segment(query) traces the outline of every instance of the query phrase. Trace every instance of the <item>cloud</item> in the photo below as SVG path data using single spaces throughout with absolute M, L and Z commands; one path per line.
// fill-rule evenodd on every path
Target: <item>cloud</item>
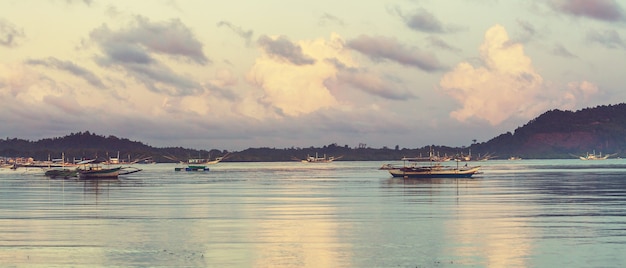
M 47 59 L 31 59 L 26 61 L 25 63 L 31 65 L 39 65 L 60 70 L 68 72 L 84 79 L 90 84 L 95 87 L 100 88 L 107 88 L 102 82 L 99 77 L 89 70 L 77 65 L 70 61 L 62 61 L 56 58 L 52 57 L 48 57 Z
M 77 116 L 85 111 L 83 108 L 75 99 L 71 98 L 67 98 L 67 96 L 62 96 L 46 95 L 43 99 L 43 103 L 48 104 L 62 111 L 64 115 L 69 116 Z
M 457 53 L 462 51 L 461 49 L 453 46 L 449 44 L 442 39 L 437 36 L 430 36 L 426 38 L 431 47 L 435 47 L 444 50 Z
M 372 95 L 392 100 L 401 100 L 403 101 L 417 98 L 414 94 L 407 90 L 402 83 L 392 83 L 392 81 L 396 81 L 399 79 L 393 77 L 389 78 L 376 74 L 357 69 L 348 69 L 340 71 L 337 75 L 337 80 L 342 83 L 346 83 Z
M 90 37 L 104 46 L 119 46 L 126 49 L 133 48 L 133 52 L 154 53 L 183 58 L 203 65 L 211 62 L 204 54 L 202 50 L 202 43 L 196 39 L 190 29 L 177 19 L 173 19 L 167 22 L 154 23 L 143 17 L 136 17 L 133 23 L 126 29 L 122 29 L 116 32 L 112 31 L 105 25 L 98 29 L 93 30 Z
M 511 118 L 529 119 L 548 109 L 560 108 L 571 109 L 590 100 L 592 95 L 599 93 L 598 87 L 588 81 L 578 82 L 570 82 L 564 86 L 552 82 L 546 83 L 541 76 L 535 71 L 530 58 L 524 54 L 523 44 L 511 42 L 505 29 L 501 25 L 496 25 L 487 30 L 483 43 L 480 47 L 480 56 L 483 66 L 475 67 L 466 62 L 461 62 L 450 72 L 445 74 L 440 81 L 440 89 L 461 104 L 461 108 L 451 112 L 450 116 L 459 121 L 466 121 L 472 118 L 486 121 L 493 126 L 498 125 Z M 564 49 L 558 53 L 567 53 Z
M 14 47 L 18 45 L 18 39 L 26 37 L 23 31 L 17 28 L 17 27 L 8 21 L 0 17 L 0 45 L 7 47 Z
M 165 22 L 152 23 L 147 18 L 138 17 L 127 27 L 116 31 L 109 29 L 105 24 L 90 33 L 91 40 L 95 42 L 101 49 L 103 56 L 97 59 L 97 63 L 101 66 L 115 70 L 122 70 L 154 92 L 163 93 L 176 96 L 193 95 L 205 91 L 204 87 L 192 79 L 178 74 L 155 56 L 160 55 L 165 55 L 175 59 L 180 59 L 198 64 L 205 65 L 211 61 L 202 52 L 202 44 L 193 35 L 191 31 L 181 21 L 176 19 Z
M 410 49 L 399 43 L 396 39 L 383 37 L 379 36 L 375 37 L 371 37 L 366 35 L 360 35 L 360 36 L 347 42 L 347 46 L 369 57 L 375 61 L 380 61 L 389 60 L 410 67 L 415 67 L 428 72 L 432 72 L 444 69 L 444 68 L 433 54 L 426 53 L 416 48 Z
M 462 29 L 462 27 L 455 26 L 449 25 L 444 25 L 437 17 L 427 10 L 423 8 L 419 8 L 407 14 L 405 14 L 400 8 L 396 8 L 390 12 L 392 12 L 399 16 L 407 27 L 415 31 L 429 33 L 449 33 L 456 32 Z
M 532 101 L 542 89 L 543 79 L 534 69 L 529 58 L 525 55 L 521 44 L 511 44 L 505 29 L 499 25 L 495 25 L 486 32 L 484 41 L 480 48 L 480 53 L 484 66 L 476 68 L 466 62 L 459 63 L 451 72 L 445 74 L 440 81 L 441 89 L 447 94 L 458 101 L 463 107 L 452 112 L 451 116 L 460 121 L 465 121 L 472 117 L 488 121 L 491 125 L 497 125 L 510 117 L 529 109 Z
M 615 0 L 551 0 L 548 5 L 556 11 L 566 14 L 579 17 L 585 17 L 597 20 L 612 22 L 621 21 L 626 21 L 626 16 L 621 6 Z
M 253 33 L 253 31 L 252 30 L 244 31 L 241 27 L 233 25 L 233 24 L 227 21 L 221 21 L 217 23 L 217 27 L 225 26 L 232 30 L 234 32 L 239 36 L 244 39 L 247 46 L 250 46 Z
M 577 58 L 577 56 L 572 53 L 566 48 L 561 44 L 555 44 L 552 50 L 551 50 L 553 54 L 559 56 L 567 58 Z
M 416 98 L 416 96 L 407 89 L 404 82 L 399 78 L 388 75 L 381 75 L 377 73 L 373 73 L 364 68 L 348 67 L 335 59 L 327 59 L 327 62 L 332 63 L 338 70 L 337 76 L 335 81 L 327 81 L 327 85 L 334 90 L 338 90 L 348 85 L 369 94 L 386 99 L 395 100 L 402 100 L 402 101 Z
M 596 94 L 599 93 L 599 88 L 595 85 L 592 83 L 588 81 L 584 81 L 580 82 L 571 82 L 567 85 L 571 92 L 572 91 L 577 92 L 585 99 L 587 99 Z
M 318 25 L 323 26 L 329 23 L 333 23 L 339 25 L 339 26 L 343 26 L 345 25 L 344 21 L 337 17 L 328 13 L 325 13 L 320 17 Z
M 257 103 L 275 112 L 278 116 L 297 116 L 310 113 L 337 105 L 337 101 L 326 86 L 325 81 L 335 78 L 338 71 L 335 65 L 324 59 L 333 58 L 347 66 L 353 66 L 349 51 L 344 49 L 344 40 L 334 33 L 328 41 L 322 38 L 314 40 L 305 40 L 292 43 L 282 37 L 273 38 L 266 36 L 261 37 L 259 42 L 262 54 L 257 58 L 255 63 L 247 75 L 247 80 L 254 85 L 263 89 L 263 95 Z
M 591 30 L 587 32 L 586 38 L 588 41 L 598 43 L 608 48 L 617 48 L 626 49 L 626 42 L 623 40 L 618 32 L 612 29 L 611 30 L 599 31 L 593 31 Z
M 287 37 L 281 36 L 273 38 L 266 35 L 261 35 L 257 42 L 259 46 L 263 49 L 266 54 L 277 59 L 291 63 L 297 65 L 310 65 L 315 63 L 314 59 L 304 54 L 300 46 L 291 42 Z
M 527 21 L 517 19 L 517 23 L 521 30 L 521 35 L 517 38 L 516 42 L 519 42 L 526 43 L 532 40 L 537 34 L 537 30 L 536 30 L 534 25 Z

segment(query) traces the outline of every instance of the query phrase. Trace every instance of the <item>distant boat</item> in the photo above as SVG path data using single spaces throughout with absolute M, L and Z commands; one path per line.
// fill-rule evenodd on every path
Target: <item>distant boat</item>
M 190 165 L 213 165 L 218 163 L 226 159 L 230 156 L 230 153 L 227 153 L 223 156 L 212 159 L 210 158 L 191 158 L 185 161 L 181 161 L 176 159 L 178 158 L 171 156 L 163 156 L 171 160 L 179 161 L 179 163 L 185 165 L 185 164 Z
M 186 167 L 177 167 L 176 166 L 175 171 L 203 171 L 207 172 L 211 170 L 207 167 L 203 165 L 189 165 Z
M 523 159 L 520 157 L 512 156 L 507 159 L 509 160 L 519 160 Z
M 594 152 L 590 154 L 588 153 L 584 156 L 576 156 L 581 160 L 605 160 L 612 156 L 617 155 L 615 154 L 607 154 L 603 156 L 602 156 L 601 152 L 600 154 L 595 154 L 595 150 Z
M 329 163 L 339 159 L 343 157 L 344 156 L 336 157 L 327 157 L 325 153 L 323 157 L 319 157 L 317 153 L 316 154 L 315 156 L 311 156 L 307 155 L 307 158 L 302 160 L 298 159 L 299 160 L 303 163 Z

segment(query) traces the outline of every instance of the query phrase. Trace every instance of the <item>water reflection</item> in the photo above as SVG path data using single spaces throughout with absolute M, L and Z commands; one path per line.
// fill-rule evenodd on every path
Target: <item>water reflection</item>
M 484 174 L 471 179 L 444 179 L 422 180 L 394 178 L 377 169 L 381 163 L 358 162 L 336 163 L 326 166 L 307 166 L 296 163 L 224 163 L 205 173 L 175 173 L 172 165 L 154 165 L 133 176 L 111 181 L 49 180 L 42 176 L 0 174 L 0 259 L 5 266 L 115 266 L 290 267 L 405 267 L 490 266 L 521 267 L 530 266 L 553 267 L 569 266 L 582 263 L 597 267 L 614 267 L 626 262 L 622 252 L 626 241 L 626 183 L 623 166 L 608 165 L 600 169 L 593 165 L 574 168 L 580 162 L 554 161 L 553 166 L 548 162 L 522 160 L 513 164 L 506 161 L 485 162 Z
M 111 188 L 119 188 L 122 181 L 116 178 L 114 179 L 100 179 L 78 180 L 77 182 L 82 184 L 84 193 L 97 195 L 108 194 Z

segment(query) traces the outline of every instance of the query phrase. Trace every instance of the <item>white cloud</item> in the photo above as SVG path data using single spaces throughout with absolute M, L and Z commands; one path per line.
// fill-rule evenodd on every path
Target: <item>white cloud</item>
M 257 59 L 247 76 L 248 81 L 263 89 L 264 96 L 260 102 L 276 108 L 277 113 L 290 116 L 296 116 L 313 112 L 317 110 L 334 106 L 339 103 L 324 84 L 326 80 L 334 78 L 338 71 L 335 65 L 324 59 L 334 58 L 346 65 L 353 65 L 349 53 L 344 50 L 344 42 L 338 35 L 332 34 L 329 40 L 319 39 L 308 41 L 299 41 L 289 47 L 300 47 L 302 55 L 306 55 L 311 58 L 309 64 L 299 65 L 276 57 L 265 49 L 260 50 L 262 54 Z M 277 42 L 286 43 L 284 37 L 267 37 L 275 41 L 265 40 L 265 43 Z
M 542 88 L 543 79 L 533 68 L 530 58 L 525 55 L 522 44 L 511 43 L 505 29 L 499 25 L 495 25 L 486 32 L 484 41 L 480 48 L 480 53 L 484 66 L 480 67 L 475 67 L 466 62 L 459 63 L 453 70 L 442 77 L 440 85 L 444 92 L 458 101 L 463 107 L 451 113 L 452 117 L 460 121 L 464 121 L 473 117 L 485 120 L 494 126 L 521 111 L 527 110 L 533 103 L 528 100 L 533 100 Z
M 467 62 L 461 62 L 450 72 L 445 74 L 440 81 L 440 86 L 443 91 L 461 104 L 461 108 L 451 112 L 450 116 L 460 121 L 466 121 L 472 118 L 486 121 L 495 126 L 513 117 L 530 119 L 547 110 L 556 108 L 571 109 L 587 104 L 593 96 L 601 91 L 592 83 L 587 81 L 577 82 L 569 82 L 564 86 L 551 82 L 547 83 L 539 73 L 535 71 L 531 60 L 524 52 L 524 46 L 520 43 L 511 42 L 505 29 L 499 25 L 495 25 L 486 32 L 484 41 L 480 48 L 480 56 L 483 66 L 475 67 Z

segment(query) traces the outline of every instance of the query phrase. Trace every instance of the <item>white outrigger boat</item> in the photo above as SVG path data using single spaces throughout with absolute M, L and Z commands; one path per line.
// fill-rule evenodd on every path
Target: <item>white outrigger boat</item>
M 95 159 L 92 159 L 79 162 L 79 168 L 77 169 L 78 175 L 80 179 L 117 179 L 119 175 L 124 175 L 138 172 L 142 170 L 138 168 L 132 167 L 124 167 L 120 166 L 114 167 L 104 167 L 96 163 L 94 163 Z
M 379 169 L 384 170 L 388 170 L 393 177 L 412 178 L 470 178 L 475 174 L 479 173 L 480 166 L 473 166 L 471 167 L 466 164 L 460 167 L 459 164 L 460 161 L 456 160 L 456 166 L 443 165 L 439 162 L 431 161 L 429 165 L 418 165 L 413 158 L 403 158 L 404 165 L 385 164 Z M 429 159 L 433 159 L 431 151 Z M 414 163 L 407 165 L 407 161 Z
M 478 173 L 481 166 L 468 167 L 466 166 L 462 167 L 458 167 L 444 166 L 438 163 L 430 166 L 407 166 L 396 168 L 388 169 L 389 173 L 394 177 L 413 178 L 469 178 Z
M 311 156 L 307 155 L 307 158 L 302 160 L 298 159 L 296 160 L 300 160 L 303 163 L 330 163 L 343 157 L 344 156 L 336 157 L 327 157 L 325 153 L 323 157 L 319 157 L 317 153 L 316 152 L 315 156 Z

